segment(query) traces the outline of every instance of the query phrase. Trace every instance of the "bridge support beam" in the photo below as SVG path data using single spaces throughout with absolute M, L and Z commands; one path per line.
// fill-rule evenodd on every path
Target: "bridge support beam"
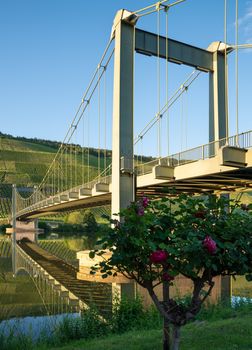
M 135 49 L 134 44 L 134 28 L 136 21 L 136 16 L 125 10 L 121 10 L 117 12 L 112 29 L 115 40 L 114 65 L 114 85 L 113 108 L 112 159 L 112 200 L 111 207 L 113 216 L 129 205 L 135 198 L 134 174 L 133 167 L 134 151 L 133 140 L 134 136 L 133 131 L 133 90 L 134 54 Z M 124 286 L 121 284 L 121 294 L 127 294 L 130 297 L 135 296 L 135 286 L 133 282 L 124 293 Z
M 133 74 L 134 52 L 134 20 L 132 24 L 127 20 L 131 14 L 125 10 L 118 11 L 114 20 L 113 30 L 113 34 L 115 38 L 114 69 L 113 126 L 112 153 L 112 216 L 128 206 L 134 199 L 133 156 L 134 158 L 133 145 Z
M 227 115 L 227 110 L 226 106 L 227 102 L 227 93 L 225 85 L 226 79 L 225 74 L 226 76 L 227 69 L 225 69 L 225 58 L 223 50 L 219 50 L 220 42 L 210 44 L 209 50 L 213 50 L 213 70 L 209 74 L 209 142 L 216 141 L 227 137 L 228 128 Z
M 227 112 L 226 107 L 227 101 L 227 93 L 225 85 L 227 70 L 225 67 L 225 50 L 228 55 L 233 49 L 229 46 L 220 42 L 214 42 L 209 46 L 207 50 L 196 47 L 185 43 L 144 31 L 136 28 L 135 49 L 138 53 L 150 56 L 157 56 L 168 60 L 173 63 L 188 65 L 204 72 L 209 72 L 209 142 L 215 141 L 227 137 Z M 168 53 L 166 48 L 168 42 Z

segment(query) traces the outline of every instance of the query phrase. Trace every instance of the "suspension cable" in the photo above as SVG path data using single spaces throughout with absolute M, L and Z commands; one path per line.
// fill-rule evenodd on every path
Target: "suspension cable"
M 100 84 L 100 69 L 101 67 L 99 65 L 98 76 L 98 176 L 100 173 L 101 164 L 100 153 L 100 149 L 101 145 L 100 141 L 101 135 L 100 129 L 101 117 L 101 101 Z
M 158 153 L 158 158 L 161 158 L 161 124 L 160 112 L 159 114 L 160 108 L 160 3 L 158 3 L 156 4 L 157 12 L 157 107 L 158 113 L 157 132 L 157 151 L 158 149 L 157 155 Z
M 185 91 L 198 77 L 202 72 L 194 70 L 184 82 L 184 83 L 179 86 L 179 87 L 172 96 L 162 108 L 160 112 L 159 113 L 163 115 L 178 99 Z M 156 113 L 156 114 L 142 130 L 134 140 L 134 144 L 136 144 L 140 141 L 142 137 L 144 137 L 147 132 L 155 125 L 158 120 L 158 113 Z
M 134 135 L 135 116 L 135 67 L 136 57 L 135 50 L 136 32 L 136 28 L 134 25 L 133 30 L 133 94 L 132 92 L 133 98 L 133 135 Z M 135 161 L 136 163 L 135 157 L 136 151 L 135 153 L 134 142 L 134 137 L 132 141 L 133 142 L 132 146 L 133 152 L 133 169 L 135 169 Z M 133 188 L 133 198 L 135 198 L 135 188 Z
M 85 171 L 84 173 L 85 165 L 85 118 L 82 118 L 82 154 L 81 152 L 82 158 L 82 165 L 81 170 L 82 168 L 82 174 L 81 178 L 82 180 L 82 184 L 86 183 L 85 182 Z M 88 118 L 88 117 L 89 116 L 85 117 Z
M 227 58 L 227 0 L 224 0 L 224 36 L 225 48 L 224 52 L 225 70 L 225 115 L 226 133 L 226 140 L 228 140 L 229 133 L 228 118 L 228 77 Z
M 84 94 L 81 102 L 77 109 L 77 110 L 65 136 L 56 154 L 54 159 L 58 159 L 57 158 L 64 148 L 64 145 L 68 143 L 71 139 L 74 133 L 73 126 L 77 127 L 89 103 L 105 70 L 104 69 L 97 82 L 92 90 L 91 89 L 99 72 L 99 68 L 102 64 L 108 52 L 110 47 L 113 40 L 113 36 L 109 41 L 103 53 L 99 63 Z M 160 7 L 164 6 L 164 8 L 168 7 L 169 8 L 187 0 L 178 0 L 168 5 L 164 4 L 169 0 L 164 0 L 154 4 L 141 9 L 134 12 L 133 13 L 138 15 L 138 17 L 144 16 L 156 11 L 160 12 Z M 46 181 L 50 179 L 49 175 L 53 168 L 53 164 L 56 162 L 52 162 L 47 171 L 44 177 L 38 187 L 37 191 L 41 191 L 44 184 L 46 187 Z M 106 69 L 113 55 L 114 49 L 104 65 Z M 71 156 L 71 145 L 69 152 Z M 71 170 L 70 168 L 71 180 L 72 178 Z M 66 154 L 67 152 L 67 146 L 66 148 Z M 88 94 L 90 96 L 87 98 Z M 153 7 L 153 11 L 151 10 Z M 89 153 L 88 156 L 89 159 Z
M 188 135 L 188 109 L 189 111 L 188 106 L 188 89 L 186 86 L 185 91 L 185 149 L 187 149 Z
M 76 128 L 75 133 L 75 155 L 74 153 L 75 157 L 75 162 L 74 166 L 75 174 L 75 182 L 74 186 L 77 186 L 78 182 L 78 158 L 77 160 L 78 154 L 78 128 Z
M 158 1 L 157 3 L 150 5 L 146 7 L 133 12 L 133 14 L 135 14 L 139 17 L 141 17 L 152 14 L 152 13 L 157 12 L 157 6 L 168 6 L 169 8 L 176 5 L 186 1 L 187 0 L 178 0 L 170 4 L 165 4 L 170 0 L 164 0 L 162 1 Z
M 251 49 L 252 47 L 252 43 L 248 43 L 246 44 L 232 45 L 231 44 L 231 48 L 236 49 L 236 48 L 239 49 Z
M 88 172 L 87 174 L 88 184 L 90 180 L 90 154 L 89 150 L 90 144 L 90 140 L 89 135 L 90 135 L 89 131 L 90 123 L 90 103 L 88 103 L 88 110 L 87 127 L 87 156 Z
M 181 130 L 180 135 L 180 150 L 182 153 L 183 145 L 183 131 L 184 119 L 183 121 L 184 117 L 184 101 L 183 96 L 185 95 L 181 94 L 181 105 L 180 122 L 181 125 L 180 126 Z M 181 86 L 181 89 L 183 89 L 183 86 Z
M 235 72 L 236 76 L 236 136 L 237 134 L 236 140 L 236 144 L 238 147 L 239 143 L 238 137 L 239 131 L 239 92 L 238 69 L 238 39 L 239 41 L 238 34 L 238 0 L 236 0 L 236 34 L 235 39 L 236 51 L 235 49 L 236 55 L 236 70 L 235 68 L 236 74 Z
M 168 82 L 168 67 L 169 49 L 168 30 L 168 12 L 169 8 L 167 5 L 165 8 L 165 17 L 166 21 L 165 25 L 166 29 L 166 103 L 168 102 L 169 98 L 169 92 L 168 87 L 169 89 Z M 166 114 L 166 119 L 167 137 L 167 154 L 169 154 L 169 144 L 170 142 L 169 137 L 170 139 L 169 130 L 170 127 L 169 122 L 169 109 L 167 109 Z
M 106 81 L 106 68 L 104 67 L 104 101 L 104 169 L 108 168 L 107 167 L 107 155 L 106 151 L 107 145 L 107 100 L 107 93 L 106 88 L 107 90 Z M 105 175 L 106 177 L 106 172 Z
M 74 119 L 60 147 L 55 156 L 55 158 L 59 156 L 58 155 L 62 146 L 65 142 L 68 143 L 71 139 L 74 132 L 74 128 L 77 127 L 80 121 L 86 110 L 86 109 L 90 102 L 98 85 L 98 81 L 97 81 L 94 86 L 92 90 L 88 89 L 87 94 L 86 92 L 82 100 L 81 105 L 83 105 L 83 109 L 80 113 L 80 109 L 78 109 L 78 114 L 76 114 Z M 41 183 L 38 187 L 40 188 L 44 182 L 52 168 L 52 163 L 51 163 Z M 112 58 L 114 53 L 114 49 L 113 49 L 104 65 L 107 69 L 107 67 Z M 100 75 L 100 79 L 101 79 L 103 75 L 105 70 L 104 69 Z M 89 92 L 88 100 L 84 98 L 84 97 L 88 95 Z M 77 117 L 79 113 L 79 118 L 77 118 Z

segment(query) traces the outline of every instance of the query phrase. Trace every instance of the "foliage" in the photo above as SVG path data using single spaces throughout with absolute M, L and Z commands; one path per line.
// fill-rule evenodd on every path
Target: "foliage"
M 14 332 L 10 332 L 9 336 L 6 336 L 3 332 L 1 333 L 0 334 L 0 346 L 1 350 L 15 350 L 32 349 L 32 347 L 33 343 L 31 337 L 27 336 L 23 334 L 14 335 Z
M 60 233 L 63 236 L 65 237 L 80 236 L 83 234 L 83 226 L 84 225 L 80 224 L 61 223 L 57 227 L 52 230 L 56 233 Z
M 9 224 L 3 224 L 5 225 L 0 225 L 0 233 L 5 234 L 6 232 L 6 228 L 11 228 L 11 225 Z
M 214 321 L 233 318 L 246 316 L 251 315 L 252 307 L 252 300 L 249 298 L 232 298 L 232 303 L 230 303 L 230 300 L 219 301 L 217 304 L 209 303 L 205 303 L 202 307 L 198 315 L 196 316 L 197 320 L 202 320 Z
M 95 308 L 93 308 L 83 311 L 83 312 L 80 318 L 71 318 L 65 317 L 56 329 L 54 337 L 51 340 L 53 343 L 60 344 L 64 343 L 73 339 L 89 339 L 107 335 L 109 331 L 108 325 L 99 315 Z
M 49 224 L 43 221 L 39 221 L 38 223 L 38 227 L 39 229 L 43 229 L 44 231 L 43 233 L 39 235 L 39 238 L 44 238 L 51 233 L 51 228 Z
M 54 326 L 53 332 L 49 335 L 46 334 L 39 337 L 37 342 L 32 341 L 32 335 L 21 334 L 13 338 L 11 329 L 10 336 L 0 334 L 0 349 L 20 349 L 17 344 L 26 344 L 24 348 L 28 350 L 43 349 L 50 349 L 56 346 L 61 347 L 65 344 L 64 349 L 84 348 L 91 349 L 151 349 L 161 349 L 161 319 L 154 308 L 144 309 L 140 299 L 138 297 L 137 301 L 123 299 L 120 303 L 117 299 L 113 316 L 105 322 L 99 318 L 95 309 L 86 310 L 81 317 L 73 318 L 67 317 L 59 324 Z M 221 303 L 203 308 L 197 317 L 197 321 L 190 324 L 185 328 L 182 334 L 182 341 L 181 345 L 182 349 L 206 349 L 205 344 L 209 343 L 208 349 L 224 349 L 229 348 L 233 344 L 237 344 L 237 349 L 250 341 L 251 329 L 251 303 L 242 301 L 237 303 L 233 306 Z M 129 322 L 124 329 L 119 327 L 120 323 L 124 319 Z M 225 335 L 223 338 L 223 329 L 225 329 Z M 249 345 L 243 349 L 250 349 Z M 126 333 L 119 337 L 118 334 Z M 142 315 L 138 318 L 138 312 Z M 78 344 L 73 342 L 78 340 Z M 245 332 L 247 336 L 244 337 Z
M 216 322 L 208 322 L 204 321 L 200 322 L 195 322 L 188 325 L 182 330 L 181 349 L 184 350 L 224 350 L 228 349 L 237 350 L 251 350 L 251 343 L 252 331 L 251 324 L 252 320 L 251 316 L 245 315 L 247 316 L 215 321 Z M 162 350 L 162 341 L 161 339 L 162 333 L 161 329 L 141 330 L 135 330 L 119 335 L 115 334 L 101 339 L 73 341 L 63 347 L 62 350 L 84 349 L 95 350 L 116 350 L 120 349 L 135 350 Z M 49 346 L 37 349 L 35 347 L 34 350 L 53 350 L 53 348 Z
M 120 220 L 111 220 L 114 226 L 100 242 L 103 250 L 90 252 L 90 257 L 94 257 L 95 253 L 102 256 L 107 248 L 111 253 L 111 257 L 102 261 L 93 268 L 93 274 L 99 268 L 105 278 L 109 275 L 116 275 L 118 271 L 130 279 L 133 279 L 143 287 L 147 289 L 154 303 L 162 316 L 174 326 L 174 349 L 178 348 L 180 327 L 195 317 L 200 310 L 202 304 L 210 293 L 214 285 L 213 277 L 221 275 L 247 275 L 247 279 L 251 278 L 252 266 L 252 217 L 249 212 L 251 206 L 241 209 L 238 203 L 230 201 L 225 198 L 212 195 L 204 197 L 191 197 L 184 194 L 150 202 L 146 197 L 131 205 L 120 213 Z M 189 303 L 184 304 L 170 298 L 164 302 L 158 299 L 154 288 L 160 284 L 171 285 L 173 280 L 179 273 L 192 280 L 193 290 Z
M 89 249 L 92 249 L 93 248 L 98 236 L 98 226 L 95 218 L 93 214 L 90 210 L 88 210 L 84 212 L 83 219 L 84 234 L 87 238 L 87 245 Z
M 138 295 L 135 299 L 121 298 L 121 301 L 116 297 L 113 303 L 113 311 L 111 321 L 110 320 L 112 333 L 123 333 L 133 329 L 150 329 L 161 326 L 161 319 L 159 315 L 154 307 L 144 308 L 142 300 Z

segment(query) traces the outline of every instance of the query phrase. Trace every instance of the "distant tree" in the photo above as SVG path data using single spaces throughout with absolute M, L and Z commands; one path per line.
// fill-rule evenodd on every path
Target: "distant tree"
M 87 247 L 88 249 L 92 249 L 94 246 L 97 239 L 98 233 L 98 225 L 95 218 L 93 214 L 90 210 L 88 210 L 84 212 L 83 220 L 84 234 L 86 236 L 87 240 Z
M 5 234 L 6 232 L 6 228 L 10 228 L 13 227 L 9 224 L 2 224 L 4 225 L 0 225 L 0 234 Z
M 45 222 L 41 221 L 38 222 L 38 227 L 39 229 L 43 229 L 44 230 L 43 234 L 40 234 L 39 237 L 41 239 L 47 238 L 45 237 L 51 233 L 51 228 L 49 224 Z

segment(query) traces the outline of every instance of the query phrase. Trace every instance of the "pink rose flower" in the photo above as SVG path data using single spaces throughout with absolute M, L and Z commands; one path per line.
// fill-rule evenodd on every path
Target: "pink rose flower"
M 144 208 L 143 207 L 139 207 L 137 210 L 137 215 L 139 216 L 143 216 L 144 214 Z
M 213 255 L 214 254 L 215 254 L 217 247 L 216 242 L 210 237 L 212 236 L 206 236 L 203 242 L 203 247 L 206 248 L 209 253 Z
M 142 204 L 145 209 L 148 205 L 149 201 L 150 200 L 146 197 L 143 197 L 142 200 Z
M 169 274 L 170 273 L 165 272 L 164 274 L 163 272 L 162 279 L 164 281 L 168 281 L 169 282 L 175 279 L 174 278 L 174 277 Z
M 168 253 L 166 251 L 162 250 L 155 250 L 157 251 L 152 252 L 150 256 L 150 261 L 155 264 L 162 264 L 162 263 L 166 262 L 166 261 L 168 257 Z

